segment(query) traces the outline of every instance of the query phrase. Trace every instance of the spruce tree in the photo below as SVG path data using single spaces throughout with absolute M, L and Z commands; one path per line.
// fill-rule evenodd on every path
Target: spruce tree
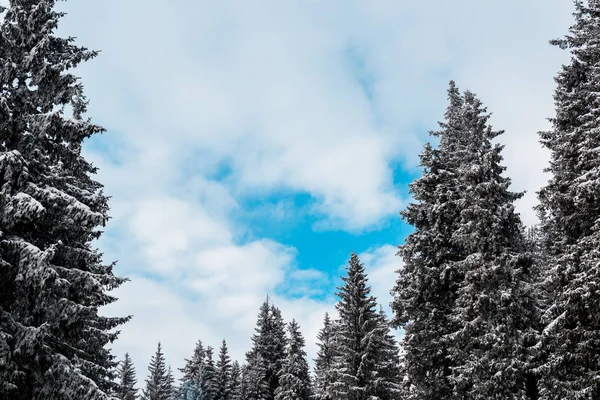
M 161 345 L 162 344 L 158 343 L 157 351 L 152 357 L 148 367 L 149 375 L 146 381 L 146 386 L 142 391 L 142 400 L 171 400 L 172 391 L 171 382 L 169 376 L 169 372 L 165 364 L 165 360 Z
M 201 382 L 201 400 L 215 400 L 217 395 L 218 385 L 218 378 L 217 371 L 213 357 L 213 347 L 208 346 L 205 352 L 205 360 L 204 367 L 201 374 L 202 375 Z
M 15 400 L 84 398 L 93 400 L 106 399 L 108 393 L 116 390 L 116 361 L 106 346 L 115 340 L 119 331 L 114 330 L 128 319 L 99 316 L 98 309 L 117 300 L 107 293 L 126 281 L 113 275 L 112 266 L 103 264 L 101 255 L 92 245 L 108 219 L 108 198 L 102 193 L 102 185 L 92 178 L 97 169 L 81 155 L 82 141 L 104 130 L 84 117 L 87 104 L 80 79 L 68 71 L 99 54 L 74 44 L 74 38 L 62 38 L 54 35 L 63 13 L 54 10 L 56 0 L 9 0 L 7 8 L 1 6 L 0 39 L 0 398 Z
M 260 309 L 254 334 L 252 338 L 253 347 L 246 355 L 246 367 L 244 385 L 244 390 L 251 390 L 247 394 L 249 400 L 274 400 L 275 391 L 279 385 L 279 375 L 285 355 L 286 338 L 285 337 L 285 325 L 280 310 L 270 303 L 268 296 Z
M 454 327 L 459 328 L 450 335 L 450 348 L 453 365 L 450 379 L 454 385 L 455 398 L 486 399 L 494 398 L 513 399 L 537 398 L 537 389 L 529 352 L 537 342 L 537 321 L 535 291 L 533 285 L 533 260 L 527 253 L 520 220 L 513 203 L 523 194 L 509 191 L 510 179 L 502 176 L 505 169 L 501 164 L 503 146 L 491 142 L 503 131 L 494 131 L 488 123 L 489 115 L 475 95 L 468 91 L 463 94 L 462 106 L 458 111 L 459 119 L 440 134 L 453 137 L 455 144 L 453 151 L 460 160 L 456 173 L 459 177 L 462 203 L 458 228 L 451 236 L 454 244 L 459 246 L 465 257 L 456 264 L 464 275 L 459 287 L 452 317 Z
M 186 365 L 180 369 L 182 373 L 181 383 L 179 392 L 181 397 L 185 400 L 199 400 L 201 393 L 202 371 L 204 370 L 206 349 L 205 350 L 201 341 L 197 341 L 193 354 L 190 359 L 185 359 Z
M 420 160 L 425 169 L 422 177 L 411 184 L 411 191 L 418 203 L 411 204 L 403 214 L 404 218 L 417 228 L 400 249 L 406 265 L 399 272 L 393 307 L 396 312 L 396 323 L 405 327 L 405 345 L 409 378 L 420 397 L 428 399 L 458 398 L 485 399 L 491 398 L 514 399 L 537 398 L 537 382 L 531 351 L 536 343 L 538 326 L 537 303 L 533 281 L 536 276 L 532 258 L 527 252 L 521 224 L 513 204 L 522 194 L 509 191 L 510 180 L 503 177 L 501 145 L 493 145 L 491 141 L 503 132 L 493 131 L 487 122 L 490 115 L 471 91 L 461 94 L 451 81 L 449 92 L 450 103 L 441 131 L 431 133 L 441 139 L 437 150 L 427 144 Z
M 167 370 L 166 381 L 165 379 L 166 385 L 166 391 L 167 399 L 170 400 L 175 400 L 176 398 L 177 391 L 175 385 L 175 380 L 172 371 L 171 366 L 169 366 Z
M 376 397 L 382 400 L 404 399 L 406 394 L 403 382 L 403 377 L 401 373 L 400 356 L 400 350 L 393 334 L 390 328 L 390 323 L 381 306 L 380 307 L 378 318 L 378 328 L 375 333 L 377 354 L 377 359 L 378 371 L 375 383 L 375 389 Z
M 216 400 L 231 400 L 233 384 L 232 379 L 232 369 L 231 360 L 229 356 L 226 342 L 224 339 L 220 348 L 219 357 L 216 368 L 217 370 L 217 385 Z
M 543 399 L 565 398 L 594 399 L 600 398 L 600 319 L 597 311 L 600 307 L 600 177 L 600 50 L 600 4 L 597 0 L 575 1 L 575 21 L 568 34 L 563 40 L 553 40 L 553 44 L 570 51 L 572 60 L 561 69 L 555 80 L 557 84 L 554 96 L 556 112 L 549 131 L 540 133 L 542 144 L 550 150 L 551 158 L 548 170 L 551 174 L 549 182 L 539 193 L 539 207 L 548 255 L 545 286 L 552 301 L 544 316 L 545 328 L 541 346 L 547 359 L 540 369 Z
M 275 392 L 275 400 L 309 400 L 311 397 L 311 385 L 309 367 L 306 358 L 305 345 L 305 341 L 300 331 L 299 325 L 294 319 L 288 326 L 288 333 L 289 337 L 288 342 L 287 354 L 279 374 L 279 380 L 280 384 Z
M 121 400 L 136 400 L 138 397 L 137 392 L 139 391 L 134 387 L 137 383 L 135 368 L 131 359 L 128 353 L 126 353 L 124 359 L 121 363 L 118 370 L 119 386 L 117 392 L 117 398 Z
M 332 386 L 333 371 L 332 371 L 335 352 L 335 346 L 334 339 L 335 335 L 333 322 L 332 322 L 328 313 L 326 313 L 323 322 L 323 326 L 317 336 L 318 341 L 317 346 L 318 346 L 317 357 L 315 361 L 314 371 L 315 375 L 314 386 L 314 398 L 317 400 L 332 400 L 331 392 Z
M 397 271 L 398 277 L 393 292 L 394 325 L 404 327 L 403 345 L 408 376 L 419 398 L 425 400 L 440 400 L 449 398 L 453 388 L 449 379 L 451 372 L 451 360 L 449 356 L 447 338 L 449 334 L 457 330 L 451 318 L 462 274 L 456 263 L 464 257 L 464 251 L 452 241 L 453 232 L 457 230 L 461 211 L 464 207 L 457 168 L 459 161 L 454 153 L 456 146 L 451 135 L 443 135 L 439 132 L 429 132 L 440 139 L 439 148 L 435 149 L 427 142 L 420 156 L 420 164 L 424 169 L 422 176 L 410 184 L 410 192 L 415 200 L 401 214 L 404 220 L 415 228 L 415 232 L 408 236 L 404 245 L 398 248 L 405 265 Z M 446 122 L 440 124 L 444 130 L 460 124 L 460 111 L 463 101 L 457 89 L 452 85 L 449 91 L 450 104 L 445 113 Z
M 241 386 L 242 378 L 242 370 L 238 362 L 234 361 L 231 368 L 230 383 L 230 395 L 232 400 L 242 400 Z
M 332 371 L 333 373 L 332 396 L 334 400 L 392 399 L 399 383 L 388 375 L 388 364 L 382 358 L 382 354 L 387 352 L 382 339 L 385 335 L 382 330 L 381 319 L 376 310 L 376 299 L 370 295 L 370 288 L 367 284 L 367 277 L 363 266 L 356 255 L 352 254 L 347 271 L 347 276 L 342 278 L 344 284 L 337 293 L 340 300 L 335 306 L 340 318 L 336 322 L 335 354 Z

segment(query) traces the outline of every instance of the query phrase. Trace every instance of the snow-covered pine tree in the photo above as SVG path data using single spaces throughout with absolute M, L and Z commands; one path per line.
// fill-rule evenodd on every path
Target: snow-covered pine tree
M 439 149 L 434 149 L 428 142 L 420 156 L 420 165 L 424 168 L 423 175 L 408 186 L 415 201 L 400 213 L 404 220 L 415 228 L 415 232 L 408 236 L 404 245 L 399 247 L 399 255 L 403 258 L 404 266 L 397 271 L 398 277 L 392 292 L 394 297 L 392 308 L 394 315 L 393 324 L 404 328 L 403 346 L 408 377 L 418 398 L 424 400 L 441 400 L 449 398 L 453 388 L 448 378 L 451 373 L 451 364 L 448 352 L 447 335 L 457 330 L 450 318 L 453 311 L 459 285 L 462 280 L 461 272 L 455 262 L 465 257 L 462 251 L 452 240 L 452 234 L 456 231 L 461 211 L 464 206 L 460 189 L 460 178 L 457 174 L 458 161 L 453 154 L 455 146 L 451 136 L 443 135 L 439 132 L 429 132 L 440 139 Z M 446 122 L 440 124 L 445 131 L 459 124 L 463 100 L 456 88 L 452 85 L 449 91 L 450 104 L 445 113 Z
M 137 383 L 136 374 L 135 368 L 131 359 L 128 353 L 126 353 L 124 359 L 120 364 L 118 370 L 119 387 L 116 393 L 116 397 L 121 400 L 136 400 L 138 397 L 137 392 L 139 391 L 135 387 Z
M 284 321 L 280 310 L 272 304 L 270 309 L 271 329 L 268 339 L 266 341 L 267 345 L 264 357 L 267 362 L 266 369 L 266 379 L 269 384 L 270 391 L 269 394 L 269 399 L 274 399 L 276 390 L 280 386 L 279 377 L 286 355 L 286 348 L 287 344 L 286 333 L 286 325 Z
M 367 284 L 367 276 L 358 256 L 352 254 L 347 269 L 347 276 L 342 278 L 344 285 L 338 288 L 337 294 L 340 299 L 336 306 L 340 318 L 336 321 L 335 336 L 335 353 L 332 371 L 333 373 L 332 400 L 362 400 L 367 399 L 376 400 L 392 398 L 393 394 L 390 389 L 400 383 L 391 381 L 387 375 L 388 367 L 381 357 L 386 350 L 382 341 L 381 317 L 376 310 L 377 305 L 376 300 L 370 293 L 370 288 Z M 398 362 L 397 354 L 394 362 Z
M 201 341 L 197 341 L 193 354 L 190 359 L 186 359 L 186 365 L 179 370 L 182 372 L 181 382 L 179 392 L 183 400 L 200 400 L 202 381 L 202 375 L 205 363 L 206 352 Z
M 300 331 L 298 324 L 294 319 L 288 326 L 288 345 L 285 359 L 279 374 L 279 385 L 275 392 L 275 400 L 308 400 L 312 397 L 309 367 L 306 357 L 305 346 L 305 341 Z
M 314 372 L 315 376 L 314 383 L 314 396 L 315 400 L 332 400 L 331 389 L 333 375 L 332 374 L 333 363 L 335 352 L 334 335 L 335 337 L 334 326 L 328 313 L 326 313 L 323 322 L 323 326 L 317 335 L 318 345 L 317 357 L 315 360 Z
M 286 344 L 285 331 L 285 325 L 280 310 L 270 303 L 268 296 L 260 309 L 254 334 L 252 338 L 253 347 L 246 355 L 246 367 L 244 383 L 244 390 L 250 390 L 247 394 L 247 400 L 274 400 L 275 391 L 279 385 L 279 379 L 278 375 L 285 357 L 285 348 Z
M 220 348 L 219 357 L 216 368 L 217 370 L 217 390 L 215 400 L 231 400 L 232 396 L 232 390 L 233 386 L 232 381 L 232 369 L 231 360 L 229 356 L 226 342 L 224 339 Z
M 148 368 L 149 374 L 146 380 L 146 386 L 142 391 L 142 400 L 171 400 L 172 390 L 169 376 L 169 372 L 167 369 L 164 356 L 160 342 L 159 341 L 156 353 L 152 357 Z
M 172 370 L 171 366 L 169 366 L 167 370 L 166 381 L 166 385 L 167 399 L 170 400 L 176 400 L 177 390 L 175 386 L 175 381 Z
M 390 323 L 381 305 L 378 316 L 378 327 L 375 338 L 379 343 L 376 342 L 378 372 L 375 381 L 376 397 L 382 400 L 403 400 L 407 397 L 401 372 L 400 357 L 400 350 L 394 336 L 391 331 Z
M 545 326 L 542 342 L 547 359 L 540 371 L 542 378 L 542 399 L 568 398 L 587 399 L 600 399 L 600 317 L 597 311 L 600 307 L 600 85 L 600 2 L 596 0 L 580 0 L 575 2 L 575 21 L 565 39 L 552 41 L 553 44 L 570 51 L 572 60 L 564 66 L 556 78 L 557 86 L 554 96 L 556 113 L 549 131 L 540 133 L 542 144 L 552 152 L 548 171 L 552 174 L 549 183 L 539 191 L 540 206 L 538 210 L 543 217 L 542 228 L 547 240 L 549 256 L 545 287 L 550 289 L 552 303 L 544 316 Z
M 215 400 L 217 394 L 218 380 L 217 370 L 215 364 L 213 357 L 213 347 L 207 346 L 205 353 L 205 360 L 204 367 L 202 371 L 201 390 L 201 400 Z
M 113 265 L 103 265 L 101 254 L 92 245 L 108 219 L 108 199 L 103 193 L 101 184 L 91 178 L 97 170 L 81 155 L 82 141 L 104 129 L 83 118 L 87 104 L 81 81 L 69 71 L 81 63 L 95 57 L 98 53 L 76 45 L 73 38 L 59 38 L 54 33 L 63 14 L 54 10 L 56 0 L 8 0 L 8 8 L 1 7 L 3 20 L 0 27 L 0 397 L 15 400 L 83 398 L 93 400 L 107 399 L 106 393 L 116 391 L 116 361 L 106 346 L 117 338 L 116 328 L 128 319 L 98 316 L 98 308 L 117 300 L 107 293 L 126 281 L 113 275 Z
M 241 393 L 242 370 L 238 362 L 234 361 L 231 368 L 230 385 L 230 395 L 231 400 L 242 400 Z
M 252 354 L 252 356 L 247 359 L 247 363 L 242 367 L 241 390 L 241 400 L 267 400 L 269 395 L 269 387 L 265 379 L 266 374 L 265 369 L 265 364 L 260 354 Z
M 527 252 L 520 219 L 514 208 L 514 201 L 523 195 L 509 191 L 510 179 L 502 176 L 505 169 L 501 164 L 503 145 L 491 143 L 503 131 L 494 131 L 488 123 L 489 115 L 486 109 L 473 93 L 466 91 L 462 96 L 462 105 L 455 120 L 439 134 L 454 142 L 453 155 L 459 162 L 456 169 L 452 170 L 458 177 L 462 203 L 458 227 L 451 235 L 452 242 L 459 247 L 465 258 L 455 263 L 464 275 L 459 287 L 452 315 L 453 325 L 457 330 L 450 335 L 449 350 L 453 365 L 450 378 L 454 386 L 454 396 L 458 399 L 482 399 L 499 398 L 510 400 L 537 398 L 537 388 L 530 361 L 530 350 L 537 342 L 538 319 L 533 281 L 533 260 Z
M 512 203 L 522 195 L 509 191 L 510 180 L 501 176 L 505 168 L 501 164 L 501 147 L 490 142 L 502 132 L 493 130 L 487 123 L 489 116 L 479 100 L 469 91 L 462 96 L 452 81 L 449 90 L 450 103 L 441 131 L 431 133 L 440 138 L 439 148 L 434 149 L 428 144 L 421 156 L 421 164 L 426 168 L 421 178 L 411 184 L 411 191 L 418 202 L 410 205 L 402 216 L 417 229 L 400 249 L 406 265 L 399 272 L 393 307 L 396 312 L 396 322 L 405 327 L 405 346 L 409 378 L 420 398 L 430 399 L 461 398 L 483 399 L 492 398 L 514 399 L 537 398 L 537 387 L 530 352 L 537 340 L 538 317 L 536 310 L 533 260 L 527 252 L 519 218 Z

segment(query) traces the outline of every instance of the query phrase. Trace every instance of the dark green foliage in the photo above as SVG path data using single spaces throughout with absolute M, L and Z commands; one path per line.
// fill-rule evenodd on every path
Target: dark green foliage
M 68 71 L 98 54 L 75 45 L 73 38 L 60 38 L 53 35 L 63 14 L 54 10 L 55 0 L 10 0 L 0 28 L 0 397 L 13 400 L 107 399 L 106 393 L 118 390 L 115 380 L 117 362 L 106 346 L 115 340 L 118 333 L 115 329 L 128 319 L 99 316 L 98 309 L 117 300 L 107 293 L 125 281 L 113 275 L 112 266 L 103 264 L 101 254 L 91 246 L 108 219 L 108 199 L 102 192 L 102 185 L 91 178 L 97 170 L 81 156 L 82 141 L 104 129 L 83 118 L 87 103 L 80 80 Z

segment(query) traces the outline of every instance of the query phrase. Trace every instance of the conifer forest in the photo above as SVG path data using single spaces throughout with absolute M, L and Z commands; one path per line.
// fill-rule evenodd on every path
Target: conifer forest
M 400 211 L 401 219 L 413 229 L 398 247 L 398 270 L 388 289 L 392 295 L 391 314 L 373 293 L 366 268 L 357 254 L 350 254 L 335 295 L 335 311 L 323 315 L 315 359 L 307 355 L 307 339 L 295 315 L 284 315 L 274 298 L 267 296 L 256 314 L 256 326 L 244 359 L 234 360 L 227 341 L 208 343 L 201 336 L 187 358 L 172 366 L 159 342 L 141 381 L 131 356 L 117 357 L 110 348 L 133 316 L 106 316 L 99 309 L 120 300 L 111 292 L 130 280 L 119 273 L 118 263 L 107 260 L 94 244 L 109 222 L 111 200 L 96 177 L 97 167 L 83 156 L 83 141 L 106 131 L 88 116 L 84 84 L 72 69 L 104 54 L 57 32 L 65 13 L 57 10 L 57 0 L 11 0 L 1 8 L 0 47 L 0 400 L 371 400 L 600 400 L 600 0 L 575 0 L 571 29 L 549 43 L 568 53 L 570 59 L 555 74 L 554 115 L 548 115 L 551 129 L 538 133 L 540 145 L 549 152 L 548 181 L 537 194 L 537 224 L 526 227 L 514 205 L 524 194 L 511 189 L 511 179 L 505 175 L 503 131 L 490 126 L 491 113 L 477 94 L 450 80 L 445 113 L 430 123 L 430 139 L 419 155 L 421 175 L 409 184 L 410 202 Z M 431 98 L 445 93 L 427 93 Z

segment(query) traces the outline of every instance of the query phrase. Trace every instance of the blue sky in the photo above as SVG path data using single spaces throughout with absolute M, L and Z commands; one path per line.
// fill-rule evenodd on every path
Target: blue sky
M 78 68 L 90 100 L 89 115 L 108 132 L 87 142 L 84 152 L 100 169 L 98 176 L 111 200 L 112 219 L 98 245 L 108 261 L 119 260 L 116 272 L 132 280 L 117 291 L 120 301 L 104 310 L 114 315 L 135 314 L 113 347 L 118 356 L 129 350 L 142 378 L 157 342 L 161 340 L 169 363 L 176 369 L 192 351 L 196 339 L 217 347 L 222 337 L 228 340 L 234 357 L 241 359 L 248 346 L 259 304 L 269 293 L 288 319 L 297 318 L 307 339 L 309 356 L 315 355 L 314 340 L 324 312 L 333 310 L 333 292 L 350 251 L 360 254 L 367 267 L 374 293 L 387 305 L 395 271 L 403 265 L 394 252 L 411 228 L 401 222 L 398 212 L 410 201 L 407 184 L 418 175 L 418 153 L 444 113 L 448 80 L 477 93 L 493 113 L 492 124 L 504 130 L 505 161 L 515 189 L 529 192 L 517 205 L 525 223 L 534 223 L 535 192 L 543 183 L 547 154 L 539 147 L 536 132 L 549 127 L 546 118 L 552 115 L 553 77 L 568 55 L 548 45 L 548 40 L 565 34 L 570 23 L 571 4 L 561 0 L 506 1 L 493 3 L 470 0 L 417 2 L 377 0 L 367 2 L 332 0 L 219 2 L 182 0 L 176 2 L 92 1 L 59 3 L 67 13 L 59 33 L 77 37 L 80 44 L 102 51 L 99 57 Z

